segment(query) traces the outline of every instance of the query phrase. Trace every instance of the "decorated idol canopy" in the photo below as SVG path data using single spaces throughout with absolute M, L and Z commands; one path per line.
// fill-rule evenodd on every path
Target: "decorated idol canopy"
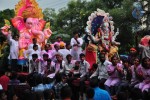
M 117 54 L 118 50 L 117 46 L 121 43 L 115 41 L 116 37 L 119 33 L 119 29 L 117 29 L 117 32 L 114 32 L 114 27 L 113 23 L 112 18 L 109 14 L 110 13 L 106 13 L 104 10 L 98 9 L 92 13 L 91 14 L 88 18 L 86 30 L 87 35 L 85 36 L 85 40 L 88 44 L 86 48 L 86 60 L 90 63 L 91 67 L 94 63 L 97 63 L 98 53 L 99 50 L 101 52 L 103 50 L 104 50 L 108 52 L 108 57 L 110 58 L 115 54 Z
M 90 36 L 91 35 L 95 37 L 95 39 L 100 40 L 101 40 L 104 45 L 105 43 L 105 47 L 108 49 L 109 49 L 110 43 L 114 43 L 119 44 L 119 43 L 115 41 L 116 37 L 119 33 L 119 29 L 118 28 L 116 34 L 114 31 L 114 24 L 113 26 L 114 22 L 112 21 L 112 17 L 108 14 L 110 13 L 106 13 L 104 10 L 98 9 L 96 10 L 98 11 L 95 11 L 92 13 L 91 14 L 88 18 L 87 24 L 87 28 L 86 29 Z M 95 40 L 97 43 L 99 42 Z
M 43 19 L 42 9 L 40 8 L 35 0 L 20 0 L 16 6 L 15 7 L 15 17 L 11 19 L 11 22 L 14 27 L 19 31 L 19 59 L 25 58 L 23 57 L 23 53 L 28 47 L 32 42 L 33 37 L 34 38 L 37 38 L 37 42 L 42 46 L 46 43 L 48 38 L 51 36 L 52 32 L 50 29 L 50 23 L 46 23 Z M 5 20 L 6 23 L 4 27 L 0 28 L 2 29 L 2 33 L 7 36 L 9 32 L 8 31 L 8 30 L 10 27 L 9 21 Z

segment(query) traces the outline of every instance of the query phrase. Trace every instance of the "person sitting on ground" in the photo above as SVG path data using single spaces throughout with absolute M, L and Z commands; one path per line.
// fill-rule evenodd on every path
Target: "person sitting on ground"
M 142 92 L 147 91 L 145 92 L 149 92 L 150 86 L 150 58 L 146 57 L 142 59 L 142 67 L 138 68 L 138 76 L 141 80 L 142 82 L 139 83 L 139 88 Z
M 72 74 L 73 68 L 75 65 L 75 60 L 72 60 L 72 58 L 71 54 L 68 54 L 66 57 L 66 59 L 64 67 L 64 72 L 66 76 L 70 76 L 71 72 Z
M 121 80 L 121 75 L 123 71 L 123 65 L 119 63 L 118 62 L 118 58 L 115 56 L 114 55 L 111 59 L 112 64 L 107 66 L 107 69 L 109 76 L 105 83 L 104 82 L 106 90 L 113 96 L 117 95 L 116 94 L 116 86 Z
M 99 55 L 100 63 L 99 61 L 98 66 L 96 70 L 90 77 L 90 78 L 97 77 L 99 81 L 100 88 L 104 89 L 104 84 L 108 77 L 107 68 L 107 66 L 111 64 L 111 61 L 110 63 L 107 59 L 106 61 L 106 56 L 104 54 L 100 54 L 102 55 Z
M 131 90 L 133 89 L 135 85 L 137 85 L 140 81 L 137 76 L 138 70 L 137 70 L 140 66 L 141 68 L 140 59 L 138 58 L 139 57 L 135 58 L 133 63 L 134 63 L 131 67 L 131 79 L 130 86 L 129 86 Z

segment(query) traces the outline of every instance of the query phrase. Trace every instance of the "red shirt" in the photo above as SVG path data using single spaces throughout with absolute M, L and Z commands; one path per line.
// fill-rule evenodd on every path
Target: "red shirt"
M 3 90 L 7 91 L 9 80 L 10 80 L 9 77 L 8 77 L 5 75 L 4 75 L 0 77 L 0 84 L 2 85 L 3 89 Z

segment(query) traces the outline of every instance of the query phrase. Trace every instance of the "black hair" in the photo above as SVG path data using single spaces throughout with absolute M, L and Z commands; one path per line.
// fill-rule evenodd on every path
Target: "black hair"
M 105 54 L 99 54 L 99 58 L 105 58 Z
M 18 75 L 17 72 L 13 71 L 12 74 L 11 79 L 17 79 Z
M 146 68 L 147 65 L 145 64 L 145 60 L 148 59 L 150 60 L 150 58 L 146 57 L 145 56 L 142 60 L 141 65 L 142 63 L 142 67 Z
M 48 57 L 47 62 L 51 62 L 51 59 L 49 58 Z
M 44 99 L 44 95 L 42 91 L 36 91 L 38 92 L 34 92 L 35 98 L 31 100 L 43 100 Z
M 93 89 L 94 88 L 98 86 L 98 79 L 96 77 L 92 77 L 94 78 L 90 79 L 90 85 Z
M 81 53 L 80 55 L 80 59 L 82 57 L 85 57 L 85 54 Z
M 37 40 L 37 38 L 33 38 L 32 41 Z
M 32 54 L 32 58 L 38 58 L 38 55 L 36 54 Z
M 49 47 L 51 45 L 47 44 L 43 47 L 46 48 L 48 46 Z
M 128 99 L 127 96 L 128 98 L 127 93 L 123 92 L 119 92 L 117 95 L 117 100 L 127 100 Z
M 62 81 L 62 74 L 60 73 L 56 73 L 55 77 L 56 81 L 56 83 L 58 83 Z
M 66 47 L 70 45 L 70 43 L 66 43 Z
M 69 86 L 65 86 L 61 88 L 61 98 L 64 99 L 69 97 L 70 99 L 72 95 L 72 91 L 70 87 Z
M 114 55 L 114 56 L 111 57 L 111 61 L 115 58 L 119 59 L 118 58 L 118 57 Z
M 48 57 L 49 55 L 45 53 L 44 52 L 43 57 Z
M 98 64 L 95 63 L 91 66 L 95 69 L 97 69 L 98 65 Z
M 43 84 L 49 84 L 49 78 L 48 80 L 49 77 L 44 76 L 43 79 Z
M 35 47 L 38 47 L 38 45 L 34 44 L 33 46 L 33 50 Z
M 41 84 L 43 82 L 43 78 L 42 75 L 38 74 L 35 78 L 36 82 L 36 85 Z
M 56 44 L 55 43 L 54 48 L 55 48 L 60 45 Z
M 79 35 L 79 33 L 76 29 L 73 33 L 74 35 L 77 34 Z
M 21 100 L 34 100 L 32 99 L 36 96 L 28 89 L 27 89 L 23 91 L 23 94 Z
M 88 88 L 86 92 L 86 96 L 88 99 L 92 99 L 94 96 L 95 92 L 93 88 Z
M 0 69 L 0 77 L 5 74 L 5 70 L 4 69 Z
M 44 97 L 45 100 L 52 100 L 54 97 L 54 91 L 52 89 L 48 89 L 43 91 Z
M 71 53 L 70 55 L 69 53 L 66 57 L 67 60 L 69 57 L 72 57 Z
M 129 63 L 129 60 L 127 58 L 123 58 L 122 61 L 123 63 L 127 63 L 125 62 Z
M 17 35 L 19 39 L 19 35 L 18 34 L 14 34 L 13 36 L 13 40 Z

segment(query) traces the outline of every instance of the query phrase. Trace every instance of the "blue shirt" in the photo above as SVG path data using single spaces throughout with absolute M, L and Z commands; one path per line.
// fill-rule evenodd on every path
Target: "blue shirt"
M 43 84 L 38 84 L 37 86 L 33 87 L 32 88 L 33 91 L 36 92 L 43 92 L 45 88 Z
M 99 88 L 100 87 L 96 87 L 95 89 L 94 87 L 95 95 L 94 93 L 94 98 L 92 99 L 97 100 L 111 100 L 111 98 L 108 92 Z

